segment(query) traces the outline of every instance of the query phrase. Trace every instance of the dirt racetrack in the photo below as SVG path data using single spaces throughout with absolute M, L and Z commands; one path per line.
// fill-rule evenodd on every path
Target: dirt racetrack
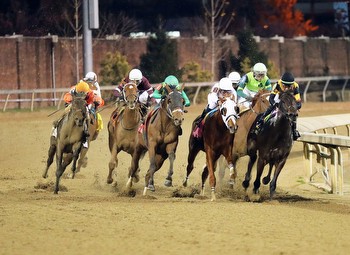
M 305 172 L 300 143 L 296 142 L 292 152 L 279 178 L 276 197 L 272 202 L 268 200 L 268 186 L 262 186 L 261 190 L 262 202 L 245 202 L 241 184 L 247 161 L 246 157 L 240 160 L 238 182 L 233 191 L 228 190 L 224 181 L 218 189 L 218 198 L 216 202 L 210 202 L 210 190 L 207 186 L 207 198 L 201 199 L 197 197 L 177 197 L 184 177 L 188 150 L 187 145 L 191 122 L 202 110 L 204 105 L 189 107 L 183 127 L 184 133 L 180 138 L 173 180 L 174 187 L 168 189 L 162 185 L 167 172 L 167 163 L 155 175 L 156 191 L 145 197 L 142 196 L 143 178 L 148 166 L 147 154 L 141 165 L 141 181 L 135 185 L 136 197 L 129 197 L 123 192 L 126 181 L 126 174 L 130 161 L 130 156 L 124 153 L 119 154 L 120 161 L 117 178 L 118 186 L 114 187 L 106 184 L 109 156 L 106 127 L 111 108 L 102 112 L 105 128 L 97 139 L 91 145 L 87 167 L 77 174 L 75 179 L 62 179 L 61 184 L 68 190 L 55 196 L 50 188 L 50 182 L 54 182 L 55 164 L 51 166 L 48 180 L 40 177 L 45 167 L 51 124 L 58 114 L 51 117 L 46 117 L 54 109 L 45 109 L 33 112 L 0 112 L 0 254 L 51 254 L 144 254 L 294 254 L 349 254 L 350 246 L 350 193 L 343 196 L 329 194 L 304 182 Z M 308 116 L 347 113 L 350 107 L 348 103 L 304 103 L 299 117 Z M 199 187 L 201 170 L 205 159 L 204 153 L 200 153 L 195 163 L 195 168 L 189 181 L 190 189 L 195 190 Z M 349 169 L 345 169 L 347 178 Z

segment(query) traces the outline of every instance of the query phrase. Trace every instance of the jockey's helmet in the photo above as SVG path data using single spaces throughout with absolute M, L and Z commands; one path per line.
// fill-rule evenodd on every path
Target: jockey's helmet
M 292 85 L 294 82 L 294 77 L 291 73 L 287 72 L 286 72 L 282 75 L 281 80 L 281 81 L 283 84 L 284 85 L 288 87 Z
M 92 72 L 88 72 L 88 74 L 87 72 L 83 80 L 87 82 L 93 83 L 91 82 L 97 82 L 97 77 L 96 73 Z
M 222 78 L 219 82 L 219 89 L 223 91 L 232 91 L 233 89 L 232 84 L 230 79 L 226 77 Z
M 228 77 L 231 81 L 232 83 L 236 84 L 240 81 L 241 77 L 241 75 L 237 72 L 233 71 L 235 72 L 231 72 Z
M 266 76 L 267 70 L 266 66 L 262 63 L 257 63 L 253 66 L 253 70 L 254 78 L 259 81 L 263 79 Z
M 88 84 L 85 82 L 81 80 L 76 86 L 75 89 L 76 92 L 81 93 L 81 92 L 85 93 L 89 92 L 90 89 Z
M 177 78 L 173 75 L 169 75 L 169 77 L 168 75 L 164 81 L 165 85 L 166 83 L 173 91 L 176 87 L 176 89 L 179 89 L 179 82 Z
M 141 81 L 142 77 L 143 76 L 141 71 L 138 69 L 132 69 L 129 74 L 129 80 L 132 81 L 136 83 L 136 85 L 139 85 Z

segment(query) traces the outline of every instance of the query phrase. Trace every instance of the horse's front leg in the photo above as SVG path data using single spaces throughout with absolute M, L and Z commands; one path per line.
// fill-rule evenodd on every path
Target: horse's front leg
M 233 189 L 237 175 L 237 167 L 236 169 L 238 158 L 239 160 L 239 156 L 238 154 L 234 154 L 232 158 L 232 163 L 231 167 L 229 164 L 230 173 L 229 186 L 232 190 Z
M 183 186 L 186 187 L 187 187 L 189 176 L 191 173 L 194 167 L 193 164 L 196 157 L 201 149 L 198 141 L 197 143 L 191 132 L 191 134 L 189 142 L 189 152 L 187 160 L 187 164 L 186 171 L 187 171 L 186 176 L 183 182 Z
M 216 162 L 220 155 L 219 155 L 214 151 L 211 149 L 207 148 L 206 151 L 206 164 L 208 169 L 209 175 L 209 182 L 211 189 L 211 201 L 215 201 L 216 200 L 216 196 L 215 192 L 216 184 L 215 170 Z
M 155 191 L 154 180 L 154 173 L 158 170 L 159 170 L 163 163 L 165 159 L 160 155 L 155 153 L 152 149 L 153 153 L 149 151 L 150 159 L 150 167 L 145 177 L 145 186 L 143 195 L 145 195 L 147 194 L 147 190 Z
M 172 152 L 168 154 L 169 160 L 169 165 L 168 174 L 165 180 L 164 185 L 168 187 L 172 187 L 172 179 L 173 171 L 174 161 L 176 157 L 175 152 L 172 151 Z
M 132 187 L 133 183 L 133 179 L 137 177 L 138 179 L 139 163 L 140 159 L 141 159 L 147 150 L 146 150 L 139 144 L 138 143 L 135 147 L 132 157 L 131 161 L 131 165 L 130 165 L 128 177 L 129 177 L 126 185 L 127 189 L 130 189 Z
M 249 183 L 251 179 L 251 171 L 254 164 L 257 158 L 257 154 L 255 153 L 249 155 L 249 160 L 246 175 L 245 173 L 245 178 L 243 182 L 242 181 L 242 185 L 246 191 L 249 186 Z
M 111 155 L 108 167 L 109 167 L 109 173 L 107 177 L 107 184 L 111 184 L 113 183 L 113 179 L 112 175 L 115 168 L 117 168 L 118 164 L 118 160 L 117 155 L 118 154 L 117 149 L 117 145 L 115 144 L 113 144 L 111 150 Z
M 270 184 L 270 199 L 272 199 L 276 189 L 277 185 L 277 180 L 280 173 L 286 162 L 287 157 L 284 158 L 286 159 L 284 159 L 276 165 L 274 175 L 272 180 Z
M 74 179 L 76 171 L 77 160 L 78 160 L 80 152 L 81 152 L 81 149 L 83 145 L 81 142 L 79 142 L 73 145 L 73 159 L 71 171 L 72 171 L 72 179 Z
M 264 168 L 265 164 L 263 159 L 260 157 L 259 156 L 257 163 L 257 169 L 256 178 L 254 182 L 254 186 L 253 190 L 254 194 L 258 194 L 259 193 L 259 189 L 261 184 L 261 178 Z
M 55 185 L 54 194 L 58 194 L 59 189 L 59 185 L 60 179 L 65 169 L 63 168 L 62 163 L 63 152 L 59 149 L 57 149 L 56 156 L 56 181 Z
M 167 144 L 166 151 L 168 155 L 169 161 L 170 162 L 169 167 L 168 174 L 165 181 L 164 185 L 168 187 L 172 187 L 172 178 L 173 172 L 174 162 L 176 158 L 176 150 L 178 142 L 179 141 L 175 141 L 175 142 L 168 145 Z M 158 169 L 157 167 L 157 170 L 160 169 L 161 166 L 160 165 Z M 158 162 L 159 164 L 159 161 Z

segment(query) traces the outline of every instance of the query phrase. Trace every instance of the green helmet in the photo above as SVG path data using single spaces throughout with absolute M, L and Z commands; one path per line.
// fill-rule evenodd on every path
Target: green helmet
M 164 82 L 166 84 L 168 84 L 171 89 L 174 89 L 179 87 L 179 82 L 177 78 L 173 75 L 168 75 L 170 76 L 167 76 Z

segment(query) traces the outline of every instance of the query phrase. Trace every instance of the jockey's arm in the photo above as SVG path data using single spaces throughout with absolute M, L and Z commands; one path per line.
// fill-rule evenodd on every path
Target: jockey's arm
M 185 107 L 189 107 L 190 105 L 191 104 L 189 99 L 187 95 L 184 91 L 180 92 L 182 93 L 182 96 L 184 100 L 185 104 L 184 105 Z
M 151 97 L 157 99 L 161 99 L 162 95 L 161 90 L 163 89 L 161 84 L 159 84 L 155 89 L 151 95 Z
M 241 79 L 239 83 L 239 85 L 237 89 L 237 95 L 242 98 L 244 98 L 248 100 L 251 100 L 250 96 L 245 94 L 243 91 L 245 87 L 248 82 L 248 78 L 247 75 L 244 75 Z

